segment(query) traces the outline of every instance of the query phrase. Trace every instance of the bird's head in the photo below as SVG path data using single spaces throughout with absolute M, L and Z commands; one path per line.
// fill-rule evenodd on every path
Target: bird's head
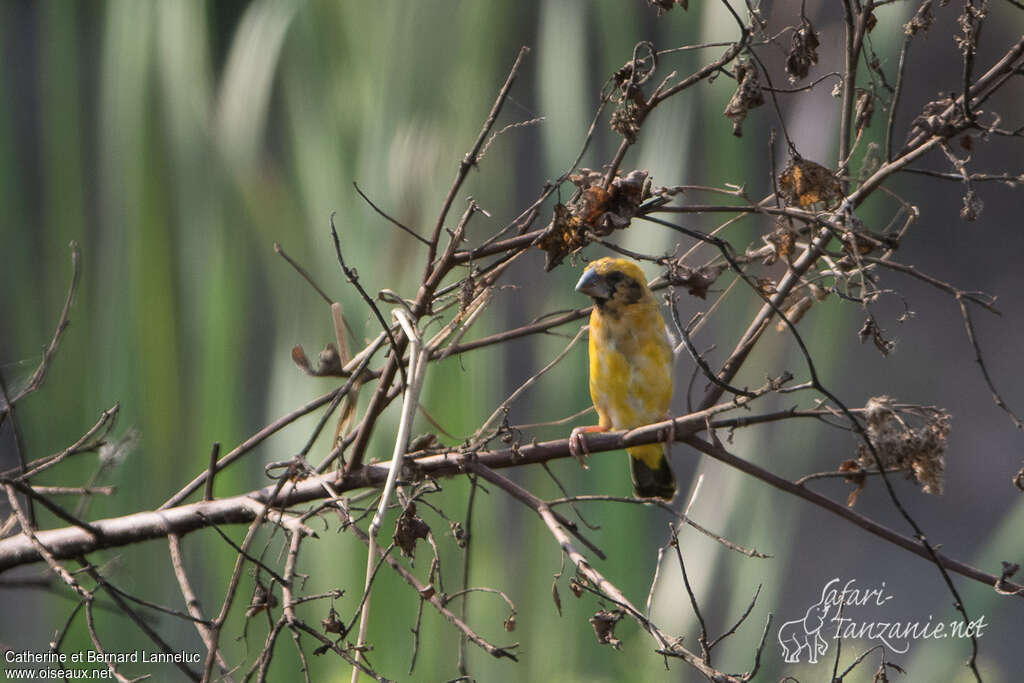
M 614 311 L 635 303 L 653 301 L 651 293 L 647 286 L 643 271 L 636 263 L 626 259 L 606 257 L 590 263 L 575 287 L 576 290 L 591 297 L 601 311 Z

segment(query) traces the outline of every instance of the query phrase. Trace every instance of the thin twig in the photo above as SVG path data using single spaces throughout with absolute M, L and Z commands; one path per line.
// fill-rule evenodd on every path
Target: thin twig
M 386 220 L 405 232 L 418 241 L 429 247 L 430 242 L 421 236 L 413 230 L 388 214 L 381 209 L 359 188 L 357 182 L 353 181 L 353 187 L 359 195 L 375 212 Z
M 285 252 L 278 242 L 273 243 L 274 250 L 311 286 L 328 305 L 333 304 L 332 300 L 305 269 Z
M 16 403 L 29 394 L 39 389 L 44 382 L 48 368 L 59 347 L 61 339 L 70 322 L 70 313 L 74 298 L 79 284 L 81 272 L 80 265 L 81 252 L 77 241 L 72 240 L 69 245 L 72 253 L 72 277 L 56 329 L 49 343 L 43 353 L 43 357 L 27 384 L 0 409 L 4 413 L 11 411 Z

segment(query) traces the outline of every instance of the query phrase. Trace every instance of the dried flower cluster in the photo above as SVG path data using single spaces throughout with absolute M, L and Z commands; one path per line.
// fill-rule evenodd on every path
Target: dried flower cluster
M 885 469 L 904 469 L 911 472 L 925 493 L 942 494 L 944 486 L 945 457 L 950 429 L 950 416 L 946 411 L 935 408 L 918 407 L 910 408 L 897 408 L 892 399 L 886 396 L 879 396 L 868 399 L 864 410 L 867 426 L 867 433 Z M 877 465 L 871 452 L 864 444 L 859 444 L 857 451 L 859 463 L 866 468 L 873 468 Z M 914 415 L 921 424 L 915 427 L 908 424 L 904 418 Z

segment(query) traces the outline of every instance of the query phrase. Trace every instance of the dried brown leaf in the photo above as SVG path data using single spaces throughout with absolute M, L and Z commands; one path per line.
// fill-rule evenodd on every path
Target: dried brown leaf
M 291 355 L 292 359 L 296 366 L 304 372 L 308 374 L 312 374 L 312 369 L 307 356 L 304 351 L 303 347 L 300 345 L 296 345 L 292 347 Z
M 601 172 L 589 169 L 580 169 L 579 173 L 568 177 L 581 191 L 567 204 L 555 204 L 552 221 L 537 242 L 538 247 L 547 252 L 546 270 L 550 270 L 557 266 L 570 254 L 586 246 L 590 241 L 589 233 L 599 236 L 605 236 L 616 230 L 628 227 L 633 216 L 638 212 L 640 204 L 650 195 L 650 185 L 647 171 L 634 170 L 624 175 L 617 175 L 608 188 L 604 188 L 604 176 Z
M 742 125 L 750 110 L 761 106 L 765 103 L 756 67 L 748 61 L 738 60 L 735 67 L 735 74 L 738 85 L 723 114 L 733 122 L 733 134 L 737 137 L 742 137 Z
M 815 300 L 812 296 L 805 296 L 800 298 L 786 309 L 785 316 L 792 324 L 797 325 L 813 305 Z M 784 332 L 788 327 L 785 322 L 780 320 L 775 327 L 779 333 Z
M 787 204 L 806 208 L 819 203 L 829 207 L 836 205 L 842 196 L 840 183 L 831 170 L 814 162 L 794 157 L 780 174 L 778 180 L 779 193 Z
M 708 291 L 724 270 L 726 266 L 722 265 L 710 266 L 705 266 L 698 268 L 680 265 L 676 265 L 669 269 L 667 277 L 669 284 L 686 288 L 689 294 L 704 299 L 707 295 Z
M 656 8 L 659 16 L 660 16 L 673 9 L 677 5 L 681 6 L 684 11 L 688 10 L 688 6 L 689 0 L 647 0 L 648 6 Z
M 887 356 L 895 347 L 895 342 L 885 338 L 884 331 L 878 326 L 876 321 L 873 316 L 869 316 L 865 321 L 858 333 L 859 340 L 863 343 L 870 339 L 882 355 Z
M 562 604 L 561 602 L 557 584 L 558 579 L 556 578 L 552 584 L 552 597 L 557 611 L 559 616 L 562 616 Z
M 786 220 L 780 217 L 777 223 L 776 229 L 771 233 L 763 238 L 765 242 L 771 246 L 773 250 L 771 254 L 765 259 L 765 265 L 773 265 L 778 258 L 780 258 L 789 263 L 794 253 L 796 238 L 795 232 L 791 227 Z
M 247 619 L 265 610 L 272 609 L 278 605 L 278 599 L 271 589 L 268 589 L 267 586 L 257 579 L 254 588 L 250 604 L 245 614 Z
M 792 83 L 807 77 L 810 67 L 818 63 L 817 49 L 820 43 L 813 26 L 806 17 L 802 17 L 801 26 L 792 34 L 791 47 L 786 59 L 785 69 Z
M 429 525 L 416 515 L 416 507 L 414 503 L 410 503 L 396 521 L 396 525 L 393 539 L 405 557 L 413 558 L 417 540 L 426 538 L 430 530 Z
M 332 605 L 329 611 L 328 617 L 321 621 L 322 630 L 326 633 L 335 634 L 344 637 L 345 633 L 345 627 L 343 622 L 338 618 L 338 614 Z
M 870 127 L 874 111 L 874 96 L 870 91 L 862 89 L 857 89 L 857 96 L 855 110 L 855 129 L 857 134 L 860 135 L 864 129 Z
M 457 545 L 460 549 L 464 549 L 467 545 L 468 539 L 463 525 L 458 521 L 450 521 L 450 530 Z
M 589 620 L 593 627 L 599 643 L 603 645 L 609 645 L 616 649 L 621 649 L 622 642 L 614 636 L 614 629 L 619 620 L 623 619 L 623 612 L 620 610 L 600 610 Z

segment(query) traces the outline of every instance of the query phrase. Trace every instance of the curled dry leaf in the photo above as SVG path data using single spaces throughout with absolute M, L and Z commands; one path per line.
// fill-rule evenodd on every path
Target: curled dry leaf
M 344 637 L 345 633 L 345 627 L 343 622 L 338 618 L 339 616 L 333 606 L 330 609 L 327 617 L 321 621 L 322 630 L 326 633 L 335 634 Z
M 633 100 L 639 104 L 644 102 L 639 88 L 650 79 L 656 69 L 657 55 L 652 42 L 648 41 L 642 41 L 635 46 L 634 51 L 635 58 L 627 62 L 613 74 L 613 81 L 617 90 L 612 96 L 619 101 Z
M 735 68 L 735 75 L 738 83 L 737 88 L 724 111 L 724 115 L 733 122 L 733 134 L 737 137 L 742 137 L 742 125 L 749 111 L 760 106 L 765 102 L 758 76 L 757 68 L 753 63 L 742 60 L 737 60 Z
M 693 268 L 688 266 L 672 263 L 668 271 L 667 278 L 670 285 L 684 287 L 690 295 L 705 299 L 710 287 L 718 278 L 727 266 L 723 265 L 706 265 L 699 268 Z
M 513 632 L 516 627 L 516 616 L 513 612 L 504 622 L 504 627 L 507 632 Z
M 617 175 L 608 188 L 604 188 L 604 176 L 601 172 L 589 169 L 581 169 L 579 173 L 568 177 L 580 190 L 576 197 L 567 204 L 556 204 L 552 221 L 536 244 L 547 253 L 545 269 L 549 271 L 561 263 L 565 257 L 590 243 L 589 233 L 599 236 L 605 236 L 616 230 L 628 227 L 643 200 L 650 196 L 650 185 L 647 171 L 635 170 L 623 175 Z
M 788 263 L 791 262 L 796 241 L 796 234 L 787 221 L 780 217 L 776 224 L 777 226 L 773 232 L 763 237 L 763 241 L 767 244 L 772 247 L 772 252 L 764 259 L 764 265 L 773 265 L 779 257 Z
M 318 355 L 316 368 L 312 366 L 302 346 L 298 344 L 291 349 L 291 357 L 296 366 L 306 374 L 317 377 L 332 376 L 336 377 L 345 376 L 338 351 L 334 344 L 329 343 Z
M 649 6 L 657 9 L 659 17 L 672 9 L 677 5 L 681 6 L 684 11 L 688 10 L 688 4 L 689 0 L 647 0 Z
M 868 33 L 872 32 L 877 24 L 877 17 L 872 10 L 868 15 L 865 22 L 865 28 Z
M 465 549 L 468 542 L 468 537 L 462 524 L 458 521 L 451 521 L 450 526 L 451 532 L 459 549 Z
M 603 645 L 609 645 L 616 649 L 620 649 L 622 644 L 620 640 L 615 637 L 614 632 L 615 625 L 623 618 L 623 612 L 620 610 L 600 610 L 589 620 L 593 627 L 599 643 Z
M 870 127 L 874 111 L 874 96 L 870 91 L 862 89 L 857 89 L 855 124 L 856 133 L 860 135 L 864 129 Z
M 292 347 L 291 355 L 292 359 L 296 366 L 301 370 L 307 374 L 312 374 L 312 369 L 307 356 L 304 351 L 303 347 L 300 345 L 296 345 Z
M 841 463 L 837 471 L 849 474 L 844 478 L 847 483 L 853 484 L 855 487 L 848 496 L 847 503 L 848 507 L 853 507 L 858 499 L 860 494 L 865 488 L 867 480 L 864 469 L 858 461 L 853 459 L 849 459 Z
M 895 347 L 895 342 L 884 337 L 884 331 L 878 325 L 873 316 L 869 316 L 865 321 L 858 333 L 859 340 L 863 343 L 870 339 L 883 356 L 889 355 Z
M 793 33 L 790 50 L 786 58 L 785 69 L 792 83 L 807 77 L 810 67 L 818 63 L 817 49 L 820 43 L 817 35 L 812 24 L 806 17 L 802 17 L 801 26 Z
M 754 280 L 759 291 L 766 296 L 771 296 L 777 292 L 777 283 L 769 277 L 756 277 Z
M 802 296 L 786 308 L 785 313 L 785 317 L 794 325 L 798 324 L 813 305 L 815 301 L 814 297 L 810 296 Z M 781 319 L 776 325 L 776 330 L 781 333 L 785 331 L 788 327 Z
M 641 123 L 647 111 L 647 106 L 642 87 L 652 76 L 656 68 L 657 54 L 652 43 L 648 41 L 641 41 L 634 49 L 634 58 L 618 69 L 613 75 L 615 89 L 610 98 L 620 106 L 611 114 L 610 127 L 628 140 L 631 144 L 635 142 Z
M 278 605 L 278 600 L 276 596 L 267 586 L 257 579 L 254 588 L 253 594 L 251 600 L 246 612 L 246 618 L 250 618 L 259 613 L 265 610 L 272 609 Z
M 580 219 L 574 216 L 568 207 L 558 202 L 554 207 L 553 219 L 537 242 L 539 248 L 547 252 L 545 270 L 549 271 L 558 265 L 571 253 L 586 246 L 588 242 Z
M 416 507 L 414 503 L 410 503 L 397 520 L 393 539 L 405 557 L 414 558 L 416 542 L 420 539 L 425 539 L 430 530 L 429 525 L 416 515 Z

